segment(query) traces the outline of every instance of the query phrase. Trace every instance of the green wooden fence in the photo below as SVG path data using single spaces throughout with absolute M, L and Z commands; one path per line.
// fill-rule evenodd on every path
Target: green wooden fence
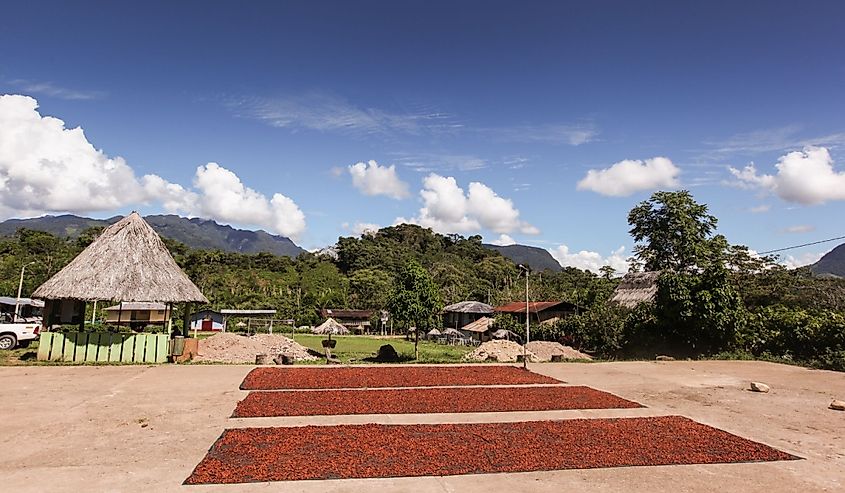
M 87 363 L 161 363 L 166 362 L 169 354 L 169 336 L 165 334 L 131 334 L 80 332 L 63 333 L 57 332 L 44 332 L 40 336 L 37 359 L 41 361 L 57 361 Z

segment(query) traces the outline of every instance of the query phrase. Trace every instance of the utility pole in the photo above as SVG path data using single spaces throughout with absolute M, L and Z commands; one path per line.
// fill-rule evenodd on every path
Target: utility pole
M 526 314 L 525 327 L 526 331 L 525 342 L 523 346 L 523 365 L 524 369 L 527 369 L 527 345 L 530 341 L 530 323 L 529 300 L 529 295 L 528 290 L 529 284 L 529 269 L 525 266 L 520 264 L 519 267 L 525 271 L 525 286 Z
M 21 269 L 19 284 L 19 288 L 18 288 L 16 301 L 14 313 L 14 317 L 13 322 L 17 322 L 19 317 L 20 302 L 21 302 L 22 287 L 24 276 L 25 268 L 29 265 L 36 263 L 34 261 L 23 265 Z M 83 316 L 84 319 L 84 313 Z

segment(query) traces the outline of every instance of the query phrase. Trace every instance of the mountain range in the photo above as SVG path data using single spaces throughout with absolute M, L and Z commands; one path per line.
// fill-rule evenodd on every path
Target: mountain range
M 306 251 L 286 237 L 270 234 L 262 230 L 256 231 L 237 229 L 227 225 L 222 225 L 211 220 L 196 218 L 186 218 L 175 215 L 150 215 L 145 217 L 148 223 L 163 237 L 175 240 L 193 248 L 243 253 L 253 253 L 266 252 L 282 256 L 294 257 Z M 11 219 L 0 223 L 0 236 L 10 236 L 20 228 L 24 228 L 48 232 L 57 236 L 74 238 L 90 227 L 107 226 L 121 219 L 119 215 L 108 219 L 94 219 L 70 215 L 48 216 L 26 219 Z
M 282 256 L 295 257 L 306 251 L 287 237 L 271 234 L 261 230 L 257 231 L 238 229 L 219 224 L 212 220 L 196 218 L 187 218 L 175 215 L 150 215 L 145 217 L 148 223 L 163 237 L 178 241 L 192 248 L 228 251 L 248 254 L 253 253 L 266 252 Z M 26 219 L 10 219 L 0 223 L 0 236 L 11 236 L 20 228 L 25 228 L 48 232 L 57 236 L 75 238 L 90 227 L 107 226 L 121 219 L 119 215 L 108 219 L 95 219 L 66 214 L 54 216 L 49 215 Z M 497 251 L 517 264 L 524 264 L 536 271 L 547 270 L 560 271 L 561 267 L 548 251 L 541 248 L 521 245 L 500 246 L 485 244 L 484 247 Z
M 810 266 L 810 270 L 815 274 L 821 276 L 826 276 L 845 277 L 845 244 L 841 244 L 823 256 L 814 264 Z

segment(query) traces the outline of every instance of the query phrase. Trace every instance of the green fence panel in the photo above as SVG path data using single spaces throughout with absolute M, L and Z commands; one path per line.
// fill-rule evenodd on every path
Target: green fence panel
M 54 333 L 51 343 L 49 358 L 50 361 L 61 361 L 63 358 L 63 348 L 66 341 L 65 335 L 62 333 Z
M 84 362 L 85 360 L 87 348 L 89 333 L 81 332 L 77 333 L 76 346 L 73 359 L 73 362 Z
M 109 361 L 109 354 L 111 346 L 111 339 L 114 334 L 108 333 L 100 333 L 100 339 L 98 345 L 98 351 L 96 359 L 96 362 L 100 363 L 104 363 Z
M 37 352 L 37 360 L 41 361 L 45 361 L 49 360 L 50 351 L 51 347 L 53 333 L 45 332 L 40 334 L 38 351 Z
M 123 340 L 122 344 L 121 357 L 120 361 L 125 363 L 129 363 L 133 362 L 134 354 L 135 336 L 130 334 L 123 334 Z
M 163 363 L 167 361 L 169 354 L 169 336 L 165 334 L 155 334 L 156 342 L 156 352 L 155 363 Z
M 97 356 L 97 351 L 99 346 L 100 334 L 98 333 L 88 333 L 87 347 L 85 353 L 84 360 L 82 361 L 89 362 L 96 362 Z
M 74 361 L 75 350 L 77 346 L 77 342 L 79 334 L 74 332 L 65 334 L 65 340 L 62 360 L 66 362 L 70 362 Z
M 145 348 L 146 344 L 146 338 L 144 334 L 137 334 L 132 337 L 135 339 L 134 355 L 131 361 L 134 362 L 139 363 L 144 361 Z
M 145 363 L 156 363 L 156 335 L 152 334 L 145 334 L 144 336 L 146 340 L 146 348 L 143 360 L 141 360 Z
M 109 351 L 109 355 L 108 362 L 121 362 L 121 352 L 123 343 L 125 339 L 125 335 L 116 333 L 111 335 L 111 342 Z

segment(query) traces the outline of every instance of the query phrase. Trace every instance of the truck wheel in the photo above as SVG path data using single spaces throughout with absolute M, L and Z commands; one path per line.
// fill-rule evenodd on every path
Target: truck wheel
M 32 341 L 31 340 L 28 340 L 24 341 L 20 341 L 18 345 L 19 348 L 28 348 L 30 345 Z
M 0 336 L 0 350 L 8 350 L 12 349 L 16 346 L 17 342 L 16 337 L 12 334 L 4 334 Z

